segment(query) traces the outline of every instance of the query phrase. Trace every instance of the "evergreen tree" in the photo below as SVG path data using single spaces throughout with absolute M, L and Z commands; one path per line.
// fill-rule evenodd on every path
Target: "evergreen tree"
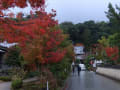
M 114 7 L 113 7 L 111 3 L 109 3 L 108 8 L 109 9 L 107 13 L 106 11 L 106 14 L 109 20 L 111 27 L 112 25 L 112 30 L 114 33 L 119 32 L 120 32 L 120 9 L 117 4 L 115 9 Z

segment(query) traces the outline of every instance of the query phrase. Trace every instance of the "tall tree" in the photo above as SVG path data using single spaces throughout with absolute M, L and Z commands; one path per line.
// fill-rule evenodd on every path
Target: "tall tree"
M 98 40 L 99 39 L 103 36 L 108 37 L 111 33 L 111 28 L 109 24 L 110 23 L 105 22 L 101 21 L 103 22 L 95 22 L 91 20 L 90 21 L 86 21 L 83 23 L 74 24 L 70 22 L 65 22 L 59 25 L 62 27 L 62 28 L 64 32 L 64 33 L 68 33 L 70 35 L 70 39 L 75 43 L 82 43 L 87 47 L 91 46 L 92 44 L 96 44 Z
M 112 28 L 112 29 L 114 33 L 112 37 L 110 37 L 110 44 L 112 44 L 112 46 L 117 46 L 119 49 L 119 62 L 120 60 L 120 42 L 119 44 L 120 38 L 120 8 L 117 4 L 116 7 L 117 8 L 113 8 L 112 4 L 110 3 L 108 7 L 109 8 L 108 12 L 106 12 L 108 18 L 111 24 Z
M 66 52 L 65 47 L 59 47 L 63 40 L 64 42 L 65 35 L 62 34 L 62 32 L 58 26 L 58 22 L 55 20 L 54 19 L 55 14 L 56 16 L 56 11 L 52 10 L 52 13 L 49 13 L 45 12 L 45 9 L 44 4 L 45 4 L 44 0 L 11 0 L 9 1 L 5 0 L 1 0 L 0 3 L 0 11 L 7 9 L 10 7 L 14 7 L 17 6 L 23 8 L 27 6 L 27 2 L 29 2 L 31 6 L 35 11 L 35 15 L 31 12 L 30 16 L 32 16 L 27 20 L 23 20 L 22 13 L 19 13 L 17 16 L 16 20 L 14 20 L 8 17 L 8 18 L 1 17 L 0 20 L 0 41 L 4 41 L 5 40 L 11 43 L 16 42 L 14 43 L 18 43 L 19 47 L 21 47 L 21 55 L 23 55 L 25 60 L 30 64 L 35 64 L 32 66 L 36 66 L 37 64 L 41 64 L 54 63 L 59 62 L 64 57 Z M 4 6 L 5 5 L 7 6 Z
M 113 7 L 111 3 L 109 3 L 108 8 L 109 9 L 107 13 L 106 11 L 106 14 L 110 22 L 110 25 L 112 25 L 113 31 L 114 32 L 120 32 L 120 9 L 118 5 L 116 5 L 116 8 Z

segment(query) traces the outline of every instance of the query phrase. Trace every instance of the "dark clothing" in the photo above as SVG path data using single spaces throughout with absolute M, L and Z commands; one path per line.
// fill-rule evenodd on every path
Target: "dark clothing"
M 72 69 L 74 75 L 75 70 L 75 66 L 73 64 Z
M 78 76 L 80 75 L 81 67 L 78 65 L 77 64 Z

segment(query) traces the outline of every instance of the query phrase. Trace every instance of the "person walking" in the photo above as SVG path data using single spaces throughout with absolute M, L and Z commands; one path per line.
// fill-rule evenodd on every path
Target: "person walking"
M 96 59 L 93 64 L 93 70 L 95 73 L 97 68 L 96 64 L 96 62 L 97 64 Z
M 76 63 L 72 62 L 72 71 L 74 75 L 75 69 L 75 64 Z
M 78 77 L 80 74 L 81 68 L 79 63 L 77 66 L 78 73 Z

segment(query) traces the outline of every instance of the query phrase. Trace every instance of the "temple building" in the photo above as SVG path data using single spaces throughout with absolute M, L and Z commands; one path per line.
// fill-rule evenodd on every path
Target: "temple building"
M 80 60 L 81 63 L 84 63 L 85 55 L 84 48 L 85 48 L 83 44 L 82 43 L 78 43 L 74 45 L 74 49 L 75 57 L 76 60 Z

